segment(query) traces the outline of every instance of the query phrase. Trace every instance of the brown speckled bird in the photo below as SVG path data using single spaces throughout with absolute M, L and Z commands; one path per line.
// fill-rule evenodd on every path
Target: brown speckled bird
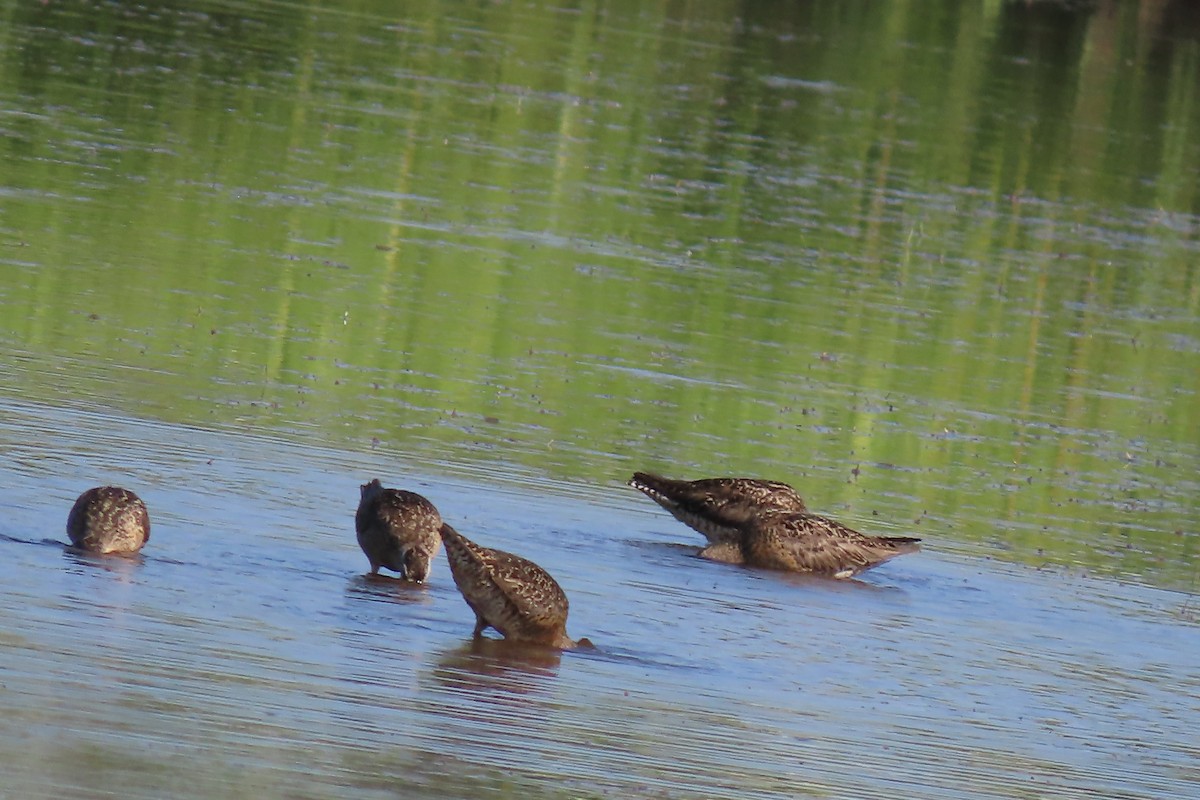
M 919 550 L 919 538 L 867 536 L 829 519 L 810 513 L 766 513 L 751 520 L 743 529 L 737 563 L 772 569 L 820 574 L 838 578 L 849 578 L 894 557 Z
M 377 478 L 361 486 L 361 500 L 356 513 L 355 524 L 358 543 L 370 561 L 372 574 L 378 574 L 381 566 L 398 573 L 405 579 L 420 583 L 428 578 L 432 561 L 440 546 L 439 528 L 443 525 L 440 514 L 432 503 L 422 496 L 409 491 L 384 488 Z
M 73 546 L 86 551 L 102 554 L 134 553 L 141 549 L 150 538 L 150 522 L 147 509 L 143 501 L 131 491 L 119 487 L 105 486 L 88 489 L 75 501 L 67 520 L 67 533 Z
M 807 510 L 804 501 L 790 485 L 781 482 L 739 477 L 713 478 L 689 481 L 670 479 L 646 472 L 636 472 L 628 483 L 652 499 L 683 523 L 703 534 L 711 544 L 700 552 L 701 557 L 739 564 L 741 527 L 754 517 L 765 512 L 799 513 Z
M 476 624 L 473 635 L 477 639 L 487 627 L 492 627 L 507 639 L 565 649 L 590 645 L 585 638 L 576 643 L 565 633 L 569 602 L 559 584 L 543 569 L 527 559 L 505 552 L 479 546 L 444 523 L 440 531 L 454 580 L 465 600 L 476 614 Z

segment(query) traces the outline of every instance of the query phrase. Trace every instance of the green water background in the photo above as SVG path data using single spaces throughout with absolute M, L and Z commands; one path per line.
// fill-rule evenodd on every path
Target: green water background
M 1164 586 L 1195 589 L 1200 457 L 1200 35 L 1188 3 L 935 2 L 466 4 L 292 3 L 44 4 L 0 1 L 0 371 L 9 397 L 56 406 L 113 408 L 141 417 L 388 453 L 399 462 L 448 473 L 467 464 L 615 492 L 634 468 L 685 476 L 743 473 L 793 481 L 815 508 L 877 533 L 917 532 L 935 547 L 1061 568 L 1079 567 Z

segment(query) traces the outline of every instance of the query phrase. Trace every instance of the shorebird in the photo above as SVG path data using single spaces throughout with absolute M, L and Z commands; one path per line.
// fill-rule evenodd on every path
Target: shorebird
M 849 578 L 894 557 L 919 550 L 919 538 L 867 536 L 827 518 L 812 513 L 766 513 L 750 521 L 743 527 L 741 539 L 737 544 L 739 560 L 734 562 L 763 568 L 820 574 L 838 578 Z
M 591 645 L 587 639 L 572 641 L 566 631 L 569 602 L 559 584 L 541 567 L 517 555 L 481 546 L 471 541 L 447 524 L 442 524 L 440 531 L 455 584 L 477 617 L 472 637 L 479 638 L 487 627 L 492 627 L 507 639 L 565 649 Z
M 740 477 L 711 478 L 690 481 L 670 479 L 649 473 L 636 472 L 628 483 L 651 498 L 680 521 L 704 535 L 710 543 L 699 555 L 716 560 L 739 564 L 741 527 L 752 518 L 764 512 L 805 512 L 805 502 L 790 485 L 780 482 Z
M 79 496 L 69 513 L 66 529 L 72 545 L 79 549 L 100 554 L 133 553 L 141 549 L 150 538 L 150 522 L 147 509 L 143 501 L 131 491 L 119 487 L 105 486 L 89 489 Z
M 628 484 L 649 496 L 681 521 L 705 535 L 710 543 L 698 555 L 711 560 L 767 568 L 848 578 L 896 556 L 919 550 L 920 538 L 868 536 L 808 510 L 802 498 L 787 483 L 749 478 L 714 478 L 691 481 L 667 479 L 650 473 L 636 472 Z
M 397 572 L 405 579 L 419 583 L 424 582 L 429 574 L 432 560 L 440 547 L 439 529 L 443 523 L 440 514 L 431 502 L 419 494 L 403 490 L 384 488 L 377 478 L 361 486 L 361 499 L 356 513 L 355 522 L 358 543 L 370 561 L 372 575 L 378 574 L 381 567 Z

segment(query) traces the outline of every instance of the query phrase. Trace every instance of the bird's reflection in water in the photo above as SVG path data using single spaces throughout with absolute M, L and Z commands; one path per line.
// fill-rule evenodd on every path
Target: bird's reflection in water
M 73 546 L 55 543 L 62 548 L 63 555 L 70 566 L 84 569 L 101 570 L 111 572 L 123 581 L 130 580 L 138 569 L 145 561 L 145 557 L 140 553 L 122 553 L 96 554 Z
M 519 642 L 481 637 L 445 652 L 437 659 L 433 674 L 434 681 L 442 688 L 456 693 L 485 694 L 505 693 L 516 695 L 526 695 L 542 691 L 548 681 L 556 677 L 563 653 L 556 648 Z
M 377 574 L 358 574 L 349 580 L 346 587 L 346 594 L 364 599 L 396 603 L 427 603 L 431 601 L 427 585 L 390 576 Z
M 743 567 L 760 574 L 766 579 L 780 581 L 792 586 L 821 591 L 848 594 L 861 593 L 865 595 L 891 595 L 900 598 L 906 595 L 905 590 L 899 585 L 874 582 L 856 577 L 848 578 L 836 578 L 826 575 L 761 569 L 753 567 Z M 872 580 L 879 580 L 875 575 Z

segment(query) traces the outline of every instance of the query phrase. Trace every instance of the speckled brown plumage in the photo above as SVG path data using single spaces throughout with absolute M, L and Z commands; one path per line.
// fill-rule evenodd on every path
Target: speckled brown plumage
M 143 501 L 131 491 L 119 487 L 105 486 L 87 490 L 77 498 L 68 516 L 67 533 L 73 546 L 91 552 L 103 554 L 134 553 L 141 549 L 150 538 L 150 522 L 147 509 Z
M 839 578 L 849 578 L 894 557 L 919 550 L 920 539 L 905 537 L 881 537 L 867 536 L 822 516 L 809 513 L 792 514 L 765 514 L 753 520 L 743 528 L 741 545 L 743 562 L 749 565 L 772 569 L 821 574 Z
M 447 525 L 442 525 L 441 532 L 453 578 L 463 597 L 476 615 L 475 637 L 480 637 L 485 628 L 492 627 L 508 639 L 545 645 L 562 649 L 574 648 L 577 644 L 567 636 L 566 627 L 569 605 L 567 597 L 557 582 L 543 569 L 527 559 L 505 552 L 477 545 Z
M 750 478 L 713 478 L 690 481 L 669 479 L 649 473 L 636 472 L 628 484 L 641 491 L 681 521 L 704 535 L 712 545 L 740 539 L 739 529 L 750 519 L 765 511 L 794 513 L 806 511 L 803 499 L 786 483 Z M 717 554 L 728 554 L 728 548 L 707 548 L 700 554 L 719 560 L 730 560 Z
M 355 520 L 358 543 L 370 561 L 372 574 L 378 574 L 381 567 L 397 572 L 405 579 L 423 583 L 428 577 L 433 559 L 439 549 L 441 540 L 438 533 L 442 521 L 439 513 L 432 503 L 422 496 L 409 491 L 384 488 L 379 480 L 375 479 L 361 486 L 361 497 Z

